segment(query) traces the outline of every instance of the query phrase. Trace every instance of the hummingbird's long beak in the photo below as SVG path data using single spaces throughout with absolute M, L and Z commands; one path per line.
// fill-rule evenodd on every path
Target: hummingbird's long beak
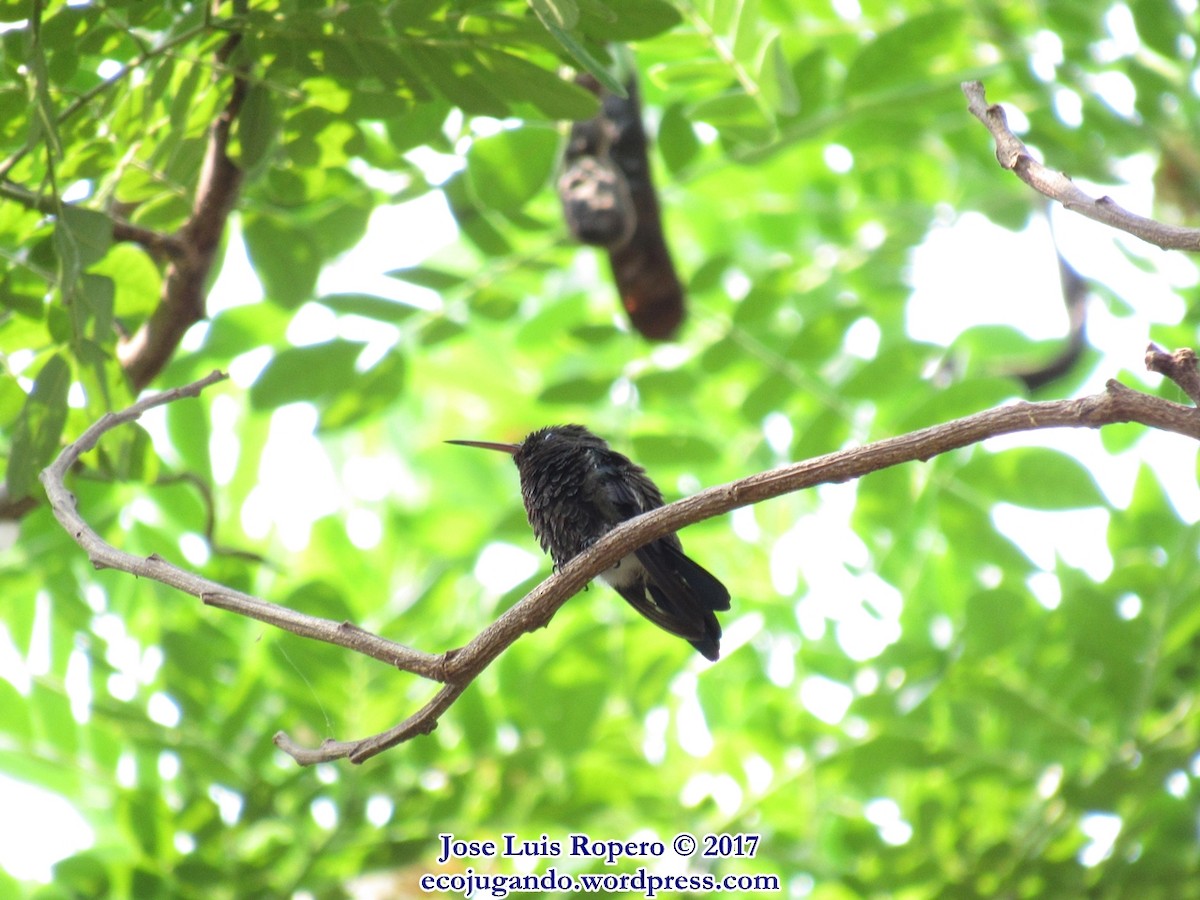
M 444 443 L 487 449 L 503 452 L 513 455 L 520 449 L 520 444 L 462 440 L 449 440 Z

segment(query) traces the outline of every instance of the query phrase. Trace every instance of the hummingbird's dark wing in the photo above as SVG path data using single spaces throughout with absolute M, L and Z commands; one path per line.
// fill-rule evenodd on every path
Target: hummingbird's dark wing
M 678 537 L 672 534 L 654 541 L 638 550 L 604 577 L 637 611 L 664 630 L 687 640 L 709 660 L 718 659 L 721 628 L 713 612 L 730 609 L 730 596 L 725 586 L 706 570 L 683 553 Z M 592 452 L 593 475 L 588 484 L 588 497 L 605 521 L 619 523 L 662 505 L 663 499 L 658 489 L 642 470 L 623 456 L 605 447 Z
M 635 555 L 647 571 L 646 589 L 658 610 L 668 616 L 674 626 L 666 629 L 686 639 L 709 660 L 716 660 L 719 655 L 719 642 L 722 632 L 714 611 L 730 609 L 730 595 L 724 585 L 704 568 L 684 554 L 677 542 L 661 539 L 636 551 Z

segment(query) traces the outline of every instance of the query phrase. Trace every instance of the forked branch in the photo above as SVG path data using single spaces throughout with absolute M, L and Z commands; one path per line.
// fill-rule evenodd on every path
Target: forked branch
M 1200 251 L 1200 229 L 1170 225 L 1137 215 L 1123 208 L 1107 196 L 1094 198 L 1081 189 L 1064 173 L 1047 167 L 1037 160 L 1022 141 L 1011 131 L 1003 108 L 998 104 L 988 104 L 983 83 L 977 81 L 963 82 L 961 87 L 969 101 L 968 110 L 987 127 L 995 142 L 997 160 L 1003 168 L 1010 170 L 1031 187 L 1070 210 L 1107 225 L 1129 233 L 1161 248 Z
M 113 241 L 140 244 L 155 261 L 166 265 L 158 305 L 137 332 L 119 340 L 118 359 L 136 391 L 150 383 L 171 359 L 188 327 L 205 318 L 209 276 L 217 258 L 230 216 L 240 197 L 245 174 L 229 154 L 232 127 L 241 113 L 248 90 L 248 65 L 234 58 L 243 40 L 238 21 L 247 12 L 247 0 L 234 0 L 232 21 L 218 18 L 216 1 L 205 23 L 186 30 L 134 58 L 113 75 L 84 92 L 58 114 L 54 122 L 58 126 L 83 113 L 95 99 L 157 57 L 173 52 L 181 45 L 222 26 L 230 31 L 214 53 L 214 79 L 232 78 L 228 98 L 209 127 L 204 159 L 194 188 L 192 208 L 186 220 L 173 232 L 162 232 L 130 222 L 115 209 L 109 211 Z M 60 214 L 65 204 L 58 196 L 34 192 L 8 179 L 8 173 L 32 151 L 31 143 L 0 162 L 0 197 L 49 214 Z M 0 504 L 0 517 L 10 517 L 27 511 L 27 505 Z
M 244 173 L 228 153 L 232 128 L 241 111 L 248 89 L 246 65 L 232 65 L 233 81 L 228 101 L 209 128 L 207 145 L 189 217 L 171 238 L 172 253 L 164 278 L 158 306 L 138 331 L 120 344 L 118 354 L 122 367 L 136 390 L 145 387 L 172 358 L 187 329 L 205 317 L 209 273 L 216 260 L 229 218 L 240 196 Z M 241 32 L 233 31 L 216 51 L 216 73 L 224 73 L 241 42 Z M 138 240 L 137 235 L 128 235 L 125 239 Z M 245 11 L 243 2 L 234 8 Z
M 302 765 L 345 758 L 358 764 L 389 748 L 434 729 L 440 717 L 486 667 L 522 635 L 547 625 L 557 610 L 595 576 L 641 546 L 684 527 L 751 504 L 824 483 L 843 482 L 905 462 L 920 461 L 1003 434 L 1059 427 L 1096 428 L 1118 423 L 1135 422 L 1200 440 L 1200 411 L 1109 381 L 1102 393 L 1072 400 L 1013 403 L 906 434 L 766 471 L 701 492 L 625 522 L 543 582 L 460 649 L 433 655 L 384 639 L 354 625 L 306 615 L 205 579 L 153 555 L 145 559 L 120 551 L 103 540 L 79 514 L 64 479 L 72 464 L 107 432 L 150 409 L 199 392 L 225 375 L 215 372 L 196 383 L 143 398 L 122 412 L 106 415 L 70 444 L 41 476 L 55 515 L 97 568 L 113 568 L 158 581 L 200 598 L 206 604 L 262 621 L 301 636 L 334 644 L 369 656 L 442 685 L 441 689 L 419 710 L 386 732 L 356 740 L 328 740 L 315 748 L 304 748 L 283 732 L 275 734 L 275 743 Z M 1151 345 L 1147 353 L 1147 367 L 1174 380 L 1194 400 L 1200 401 L 1200 378 L 1191 349 L 1168 354 Z

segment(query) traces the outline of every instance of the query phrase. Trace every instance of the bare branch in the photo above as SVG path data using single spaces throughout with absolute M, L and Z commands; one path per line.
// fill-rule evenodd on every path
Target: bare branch
M 216 372 L 194 384 L 146 397 L 119 413 L 107 414 L 67 447 L 41 477 L 56 517 L 98 568 L 111 567 L 163 583 L 200 598 L 205 604 L 247 616 L 301 636 L 345 647 L 443 685 L 442 689 L 418 711 L 384 733 L 353 741 L 328 740 L 315 749 L 304 748 L 283 732 L 275 734 L 275 744 L 303 765 L 344 758 L 359 763 L 393 746 L 434 729 L 440 717 L 484 669 L 523 634 L 545 626 L 561 606 L 595 577 L 641 546 L 683 527 L 761 501 L 823 483 L 842 482 L 906 462 L 919 461 L 1002 434 L 1058 427 L 1097 428 L 1114 423 L 1135 422 L 1200 440 L 1200 411 L 1108 381 L 1105 392 L 1073 400 L 1013 403 L 906 434 L 767 471 L 701 492 L 623 523 L 535 588 L 464 647 L 435 656 L 380 638 L 354 625 L 306 615 L 223 586 L 178 568 L 154 554 L 146 559 L 123 552 L 104 542 L 79 515 L 63 479 L 71 465 L 109 430 L 136 419 L 148 409 L 196 394 L 225 375 Z M 1168 355 L 1151 346 L 1147 366 L 1179 382 L 1192 397 L 1200 395 L 1195 353 L 1185 349 Z
M 142 246 L 156 259 L 168 260 L 182 256 L 182 246 L 177 237 L 133 224 L 116 215 L 110 215 L 112 223 L 112 236 L 114 241 L 136 243 Z M 60 198 L 52 195 L 34 193 L 10 181 L 0 178 L 0 197 L 12 200 L 32 210 L 36 210 L 51 215 L 58 215 L 63 207 L 74 204 L 64 204 Z
M 997 160 L 1003 168 L 1013 171 L 1026 184 L 1072 211 L 1140 238 L 1163 249 L 1200 250 L 1200 229 L 1169 225 L 1127 211 L 1108 197 L 1093 198 L 1081 189 L 1064 173 L 1048 168 L 1034 158 L 1026 146 L 1010 129 L 1003 109 L 999 104 L 987 104 L 983 83 L 977 81 L 963 82 L 961 87 L 969 101 L 968 110 L 986 126 L 995 140 Z
M 119 346 L 117 356 L 136 390 L 145 387 L 170 360 L 188 328 L 205 317 L 207 281 L 229 217 L 240 195 L 243 173 L 227 153 L 231 129 L 241 109 L 247 90 L 245 66 L 234 67 L 235 74 L 230 97 L 224 109 L 209 129 L 208 144 L 196 188 L 191 215 L 174 237 L 179 251 L 167 269 L 158 306 L 139 331 Z M 217 72 L 222 72 L 241 41 L 241 33 L 233 32 L 216 52 Z
M 119 242 L 129 242 L 141 245 L 154 259 L 162 261 L 178 261 L 185 257 L 185 248 L 179 236 L 160 232 L 139 226 L 114 216 L 113 221 L 113 240 Z

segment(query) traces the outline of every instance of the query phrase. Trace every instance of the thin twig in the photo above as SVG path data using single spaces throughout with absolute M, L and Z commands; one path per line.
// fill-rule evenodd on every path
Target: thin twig
M 185 386 L 146 396 L 121 412 L 106 414 L 66 448 L 40 476 L 53 511 L 60 524 L 87 553 L 96 569 L 112 568 L 162 583 L 197 597 L 206 604 L 267 623 L 292 633 L 344 647 L 434 680 L 444 680 L 444 666 L 439 656 L 425 654 L 376 636 L 354 625 L 306 615 L 203 578 L 168 562 L 156 554 L 141 557 L 121 551 L 104 541 L 77 512 L 75 496 L 65 486 L 66 472 L 82 455 L 95 447 L 101 436 L 120 425 L 137 420 L 146 410 L 186 397 L 195 397 L 206 387 L 227 377 L 224 373 L 215 371 L 203 379 Z
M 1004 110 L 999 104 L 987 104 L 983 83 L 977 81 L 963 82 L 961 87 L 969 101 L 968 110 L 988 128 L 996 143 L 996 157 L 1002 167 L 1012 171 L 1026 184 L 1072 211 L 1140 238 L 1163 249 L 1200 250 L 1200 229 L 1170 225 L 1137 215 L 1121 207 L 1108 196 L 1094 198 L 1082 190 L 1064 173 L 1048 168 L 1034 158 L 1027 147 L 1009 128 Z
M 1197 355 L 1191 348 L 1183 348 L 1169 354 L 1151 342 L 1147 349 L 1145 361 L 1148 370 L 1164 375 L 1178 385 L 1194 403 L 1200 406 L 1200 374 L 1197 370 Z

